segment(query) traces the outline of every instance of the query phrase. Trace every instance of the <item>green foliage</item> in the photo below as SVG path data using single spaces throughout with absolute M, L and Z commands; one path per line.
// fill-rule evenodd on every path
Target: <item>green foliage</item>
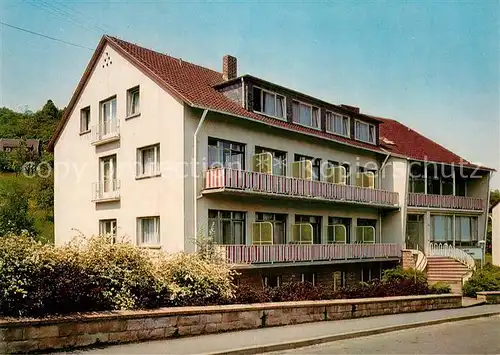
M 401 267 L 397 267 L 397 268 L 385 270 L 382 277 L 382 281 L 389 282 L 393 281 L 406 280 L 416 280 L 420 282 L 427 282 L 427 277 L 425 273 L 421 271 L 414 269 L 404 269 Z
M 153 308 L 176 305 L 198 305 L 226 303 L 233 297 L 232 271 L 225 262 L 209 260 L 198 254 L 183 254 L 169 255 L 161 251 L 153 252 L 128 243 L 113 243 L 108 236 L 86 237 L 77 237 L 65 247 L 39 243 L 25 234 L 18 236 L 10 234 L 0 238 L 0 316 L 44 316 L 49 314 L 104 310 Z
M 437 282 L 429 287 L 430 293 L 435 294 L 447 294 L 451 293 L 451 287 L 449 284 L 442 282 Z
M 35 235 L 34 221 L 33 217 L 29 214 L 29 199 L 30 191 L 24 186 L 20 180 L 12 178 L 3 178 L 0 182 L 0 236 L 5 235 L 9 233 Z
M 469 279 L 465 283 L 462 288 L 464 296 L 472 297 L 476 297 L 476 292 L 487 291 L 500 291 L 500 267 L 491 264 L 487 264 L 481 269 L 477 269 Z

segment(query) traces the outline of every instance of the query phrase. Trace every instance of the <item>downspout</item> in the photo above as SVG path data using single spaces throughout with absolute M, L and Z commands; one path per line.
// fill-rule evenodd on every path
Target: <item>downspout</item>
M 484 264 L 485 260 L 486 245 L 487 235 L 488 224 L 489 214 L 490 192 L 491 194 L 490 186 L 491 178 L 493 174 L 494 173 L 490 171 L 488 175 L 487 194 L 487 199 L 485 202 L 485 211 L 484 213 L 486 214 L 485 219 L 485 225 L 484 229 L 483 238 L 484 244 L 483 242 L 482 260 L 482 264 Z
M 403 221 L 403 240 L 404 248 L 406 248 L 406 239 L 407 217 L 407 207 L 408 203 L 409 187 L 409 168 L 410 164 L 409 163 L 410 159 L 408 157 L 407 160 L 405 175 L 405 194 L 403 206 L 401 207 L 403 216 L 402 215 Z M 426 251 L 426 245 L 425 236 L 424 238 L 424 255 Z M 425 235 L 425 229 L 426 227 L 424 222 L 424 224 L 424 237 Z M 424 217 L 424 221 L 425 223 L 425 219 Z
M 198 134 L 206 118 L 208 111 L 206 108 L 203 112 L 199 122 L 193 136 L 193 162 L 192 160 L 193 167 L 192 171 L 193 171 L 193 203 L 194 208 L 193 215 L 194 236 L 195 240 L 195 253 L 197 250 L 197 238 L 198 234 L 197 211 L 197 202 L 198 198 L 197 193 L 197 140 Z
M 381 149 L 385 152 L 387 152 L 387 154 L 379 170 L 379 188 L 383 187 L 382 186 L 382 171 L 385 167 L 387 163 L 387 162 L 390 157 L 392 153 L 383 149 Z M 379 242 L 382 243 L 382 224 L 381 211 L 380 208 L 378 212 L 379 220 Z

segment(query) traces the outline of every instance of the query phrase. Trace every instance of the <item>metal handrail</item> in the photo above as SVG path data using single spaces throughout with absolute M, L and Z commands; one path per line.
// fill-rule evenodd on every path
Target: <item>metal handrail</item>
M 471 270 L 475 270 L 475 262 L 471 255 L 460 249 L 446 243 L 430 243 L 429 248 L 429 256 L 440 256 L 453 258 L 461 263 L 466 266 Z

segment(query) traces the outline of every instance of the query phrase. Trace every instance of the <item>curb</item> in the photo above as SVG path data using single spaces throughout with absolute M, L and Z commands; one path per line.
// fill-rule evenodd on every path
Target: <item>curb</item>
M 453 322 L 500 315 L 500 312 L 491 312 L 487 313 L 447 318 L 421 322 L 397 325 L 347 333 L 338 334 L 306 339 L 297 341 L 271 344 L 267 345 L 248 347 L 225 351 L 208 353 L 205 355 L 250 355 L 276 351 L 280 351 L 306 347 L 331 342 L 381 334 L 402 330 Z

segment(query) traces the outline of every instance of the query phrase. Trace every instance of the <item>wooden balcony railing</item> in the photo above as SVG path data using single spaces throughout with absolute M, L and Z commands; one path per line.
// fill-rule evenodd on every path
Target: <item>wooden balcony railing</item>
M 319 244 L 313 245 L 280 244 L 278 245 L 225 245 L 221 246 L 225 251 L 228 262 L 236 264 L 278 263 L 291 262 L 323 261 L 365 259 L 401 258 L 402 249 L 400 245 L 396 244 Z
M 469 210 L 473 210 L 482 211 L 485 206 L 484 199 L 471 197 L 444 195 L 437 195 L 417 193 L 409 193 L 408 198 L 408 206 L 415 207 L 442 208 L 446 209 Z
M 382 190 L 310 180 L 239 170 L 222 168 L 206 170 L 205 177 L 205 190 L 225 188 L 250 192 L 263 193 L 297 197 L 306 197 L 314 199 L 320 199 L 344 202 L 348 202 L 389 206 L 397 207 L 399 198 L 398 193 Z

